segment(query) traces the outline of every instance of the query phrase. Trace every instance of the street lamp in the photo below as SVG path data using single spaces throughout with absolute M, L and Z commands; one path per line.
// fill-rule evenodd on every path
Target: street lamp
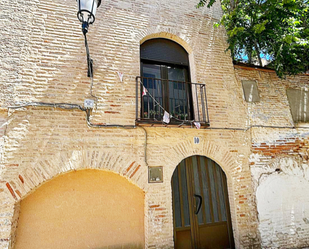
M 77 0 L 78 8 L 77 16 L 80 22 L 82 22 L 82 27 L 83 33 L 87 33 L 89 25 L 90 24 L 94 23 L 95 19 L 96 9 L 100 6 L 101 2 L 101 0 Z
M 101 2 L 101 0 L 77 0 L 78 9 L 77 16 L 77 17 L 82 24 L 82 31 L 84 35 L 85 40 L 85 44 L 87 56 L 88 70 L 88 77 L 93 77 L 93 63 L 91 58 L 90 57 L 86 34 L 87 34 L 89 25 L 94 23 L 95 19 L 96 9 L 100 6 Z

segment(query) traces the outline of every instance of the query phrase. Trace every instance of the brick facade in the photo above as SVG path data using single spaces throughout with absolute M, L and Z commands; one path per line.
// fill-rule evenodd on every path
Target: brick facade
M 248 121 L 250 124 L 251 150 L 251 154 L 249 158 L 249 163 L 252 176 L 253 187 L 256 197 L 259 225 L 259 230 L 261 237 L 261 248 L 308 248 L 308 225 L 307 221 L 308 207 L 308 198 L 305 193 L 308 186 L 308 178 L 307 174 L 308 162 L 308 125 L 304 123 L 294 124 L 291 113 L 286 91 L 288 88 L 299 89 L 307 88 L 309 79 L 308 75 L 292 76 L 288 76 L 280 81 L 273 71 L 268 70 L 256 70 L 252 68 L 242 68 L 235 65 L 235 72 L 238 80 L 255 80 L 258 86 L 260 97 L 260 103 L 247 103 L 248 113 Z
M 1 157 L 0 180 L 0 248 L 14 248 L 20 201 L 43 184 L 58 175 L 76 170 L 89 169 L 109 170 L 124 177 L 145 192 L 145 248 L 173 248 L 173 227 L 171 191 L 171 177 L 178 164 L 187 157 L 197 155 L 209 157 L 221 166 L 227 177 L 233 232 L 236 248 L 293 248 L 306 246 L 309 242 L 306 215 L 302 215 L 304 224 L 294 226 L 295 233 L 289 232 L 288 219 L 284 224 L 271 226 L 265 225 L 271 220 L 276 209 L 267 213 L 267 206 L 258 203 L 269 177 L 280 176 L 300 177 L 306 187 L 308 131 L 306 127 L 294 127 L 285 91 L 286 87 L 303 87 L 309 83 L 309 77 L 306 75 L 279 80 L 274 73 L 234 66 L 226 49 L 226 36 L 223 28 L 214 28 L 213 24 L 221 17 L 221 10 L 218 4 L 211 8 L 196 9 L 194 1 L 116 1 L 103 1 L 98 11 L 95 24 L 90 27 L 88 38 L 91 55 L 94 62 L 94 79 L 92 93 L 97 98 L 96 105 L 90 117 L 91 123 L 127 125 L 135 125 L 135 77 L 140 75 L 139 47 L 142 42 L 157 37 L 170 39 L 182 45 L 189 54 L 191 80 L 195 82 L 206 84 L 210 124 L 210 128 L 198 130 L 193 127 L 135 127 L 131 129 L 115 128 L 92 128 L 87 125 L 85 112 L 81 110 L 42 106 L 29 106 L 17 109 L 8 108 L 33 102 L 83 104 L 84 99 L 91 97 L 90 92 L 91 83 L 87 75 L 84 41 L 76 15 L 75 1 L 14 1 L 2 0 L 1 19 L 4 23 L 0 43 L 1 50 L 0 71 L 1 83 L 0 94 L 0 147 Z M 261 101 L 255 104 L 245 103 L 240 80 L 256 80 L 260 93 Z M 163 183 L 148 183 L 148 166 L 163 166 Z M 124 73 L 123 83 L 118 79 L 117 72 Z M 194 144 L 194 137 L 200 137 L 200 144 Z M 264 217 L 258 215 L 259 208 Z M 295 182 L 288 178 L 287 182 Z

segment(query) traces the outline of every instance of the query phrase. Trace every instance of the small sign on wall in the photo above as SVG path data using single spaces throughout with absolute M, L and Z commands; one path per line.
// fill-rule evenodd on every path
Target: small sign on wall
M 151 183 L 162 183 L 163 181 L 163 167 L 161 166 L 149 166 L 148 169 L 148 182 Z
M 194 137 L 194 144 L 199 144 L 200 142 L 200 138 L 198 137 Z
M 94 107 L 94 100 L 90 99 L 85 99 L 84 102 L 84 107 L 87 109 L 93 109 Z

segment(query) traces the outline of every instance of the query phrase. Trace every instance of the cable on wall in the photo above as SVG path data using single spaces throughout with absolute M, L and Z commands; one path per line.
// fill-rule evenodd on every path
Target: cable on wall
M 139 128 L 143 130 L 145 134 L 144 151 L 144 158 L 146 166 L 148 166 L 147 153 L 147 142 L 148 136 L 147 131 L 144 127 L 140 126 L 132 125 L 107 124 L 95 124 L 90 121 L 90 119 L 91 109 L 87 109 L 81 106 L 81 105 L 69 103 L 57 103 L 35 102 L 31 102 L 25 104 L 5 107 L 5 108 L 12 109 L 17 109 L 27 107 L 47 107 L 64 109 L 69 110 L 75 109 L 80 110 L 86 112 L 86 121 L 88 126 L 94 128 L 115 128 L 130 129 L 134 129 Z M 239 131 L 243 131 L 245 132 L 253 128 L 267 128 L 290 129 L 296 129 L 296 127 L 294 126 L 272 126 L 256 125 L 252 125 L 247 128 L 220 127 L 209 127 L 206 129 L 215 130 L 224 130 Z M 309 129 L 309 127 L 299 127 L 299 129 Z
M 143 130 L 145 134 L 144 151 L 144 158 L 146 166 L 148 167 L 147 156 L 147 132 L 145 128 L 140 126 L 132 125 L 128 125 L 108 124 L 95 124 L 91 123 L 90 118 L 91 110 L 89 109 L 83 108 L 81 105 L 68 103 L 56 103 L 36 102 L 31 102 L 25 104 L 5 107 L 5 108 L 10 109 L 18 109 L 28 107 L 47 107 L 64 109 L 69 110 L 75 109 L 80 110 L 86 112 L 86 120 L 87 124 L 89 127 L 98 128 L 117 128 L 130 129 L 134 129 L 139 128 Z

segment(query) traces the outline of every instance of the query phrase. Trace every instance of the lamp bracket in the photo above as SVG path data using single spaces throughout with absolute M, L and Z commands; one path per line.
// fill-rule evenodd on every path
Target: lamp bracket
M 89 48 L 88 46 L 87 37 L 86 35 L 88 30 L 86 28 L 84 33 L 84 29 L 83 28 L 83 32 L 85 40 L 85 46 L 86 50 L 87 58 L 88 71 L 87 76 L 91 78 L 93 77 L 93 61 L 90 56 Z
M 82 31 L 84 35 L 88 32 L 89 24 L 88 22 L 82 22 Z
M 89 60 L 87 57 L 88 67 L 88 71 L 87 76 L 91 78 L 93 77 L 93 60 L 89 58 Z

